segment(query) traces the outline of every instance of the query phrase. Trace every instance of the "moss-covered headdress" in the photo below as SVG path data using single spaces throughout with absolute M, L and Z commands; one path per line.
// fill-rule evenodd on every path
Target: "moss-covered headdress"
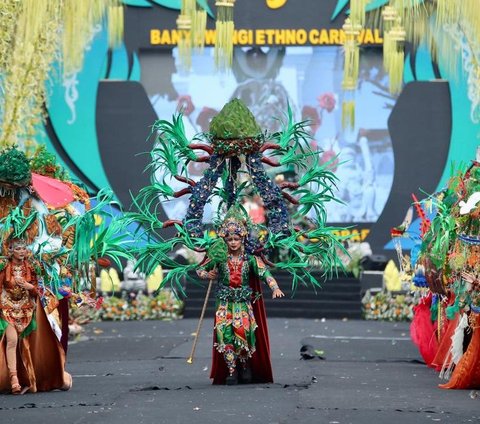
M 254 116 L 241 100 L 237 99 L 233 99 L 224 106 L 218 115 L 213 118 L 210 124 L 210 129 L 211 143 L 215 153 L 231 156 L 242 154 L 247 154 L 259 149 L 263 141 L 262 130 L 255 120 Z
M 0 153 L 0 185 L 9 185 L 17 187 L 24 187 L 29 185 L 31 181 L 31 174 L 29 161 L 23 152 L 14 147 L 11 147 L 4 150 Z

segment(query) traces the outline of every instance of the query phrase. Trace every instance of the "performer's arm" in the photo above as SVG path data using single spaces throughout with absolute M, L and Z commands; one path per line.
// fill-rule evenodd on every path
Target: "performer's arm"
M 256 267 L 259 278 L 267 284 L 272 291 L 272 298 L 277 298 L 284 297 L 284 293 L 281 291 L 277 282 L 261 259 L 255 256 L 256 263 Z
M 218 276 L 218 271 L 214 268 L 214 264 L 208 258 L 207 260 L 202 262 L 202 265 L 197 268 L 196 272 L 199 277 L 199 278 L 204 279 L 215 280 Z

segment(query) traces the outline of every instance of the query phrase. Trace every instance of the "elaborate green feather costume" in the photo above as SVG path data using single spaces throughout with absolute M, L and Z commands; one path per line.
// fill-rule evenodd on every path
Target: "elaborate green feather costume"
M 300 283 L 319 287 L 320 283 L 310 272 L 314 263 L 321 274 L 321 279 L 330 277 L 341 265 L 337 252 L 344 249 L 342 243 L 334 234 L 334 228 L 326 226 L 325 202 L 336 201 L 333 192 L 337 177 L 329 170 L 329 163 L 321 163 L 321 151 L 310 149 L 310 136 L 305 129 L 309 122 L 295 123 L 289 108 L 282 131 L 271 134 L 263 133 L 252 114 L 240 100 L 234 99 L 224 106 L 221 112 L 212 120 L 209 133 L 198 134 L 191 141 L 186 137 L 181 114 L 174 116 L 172 122 L 158 119 L 153 126 L 151 136 L 155 141 L 151 153 L 152 161 L 149 169 L 153 172 L 151 185 L 142 189 L 134 201 L 134 210 L 127 215 L 126 224 L 139 223 L 136 235 L 143 244 L 136 249 L 137 267 L 148 274 L 159 264 L 169 271 L 162 285 L 170 284 L 179 292 L 183 293 L 183 278 L 198 265 L 181 265 L 171 258 L 171 252 L 180 245 L 198 251 L 206 252 L 215 240 L 202 222 L 205 205 L 215 196 L 219 197 L 220 205 L 214 225 L 220 223 L 225 212 L 249 193 L 257 193 L 265 205 L 267 225 L 254 227 L 246 239 L 246 252 L 260 258 L 272 268 L 291 272 L 293 290 Z M 187 194 L 191 194 L 185 218 L 160 222 L 158 218 L 159 207 L 163 201 L 177 198 Z M 265 170 L 264 165 L 274 168 L 283 165 L 291 166 L 301 178 L 296 182 L 283 182 L 277 185 Z M 293 219 L 314 211 L 308 230 L 294 228 L 286 201 L 296 206 Z M 196 182 L 188 175 L 188 165 L 191 161 L 209 163 L 200 181 Z M 271 263 L 267 254 L 273 250 L 287 251 L 285 259 Z M 185 188 L 175 191 L 168 183 L 169 177 L 185 183 Z M 173 237 L 167 238 L 162 230 L 173 225 L 177 231 Z M 159 169 L 164 173 L 163 181 L 157 181 L 154 175 Z M 259 234 L 265 234 L 260 241 Z

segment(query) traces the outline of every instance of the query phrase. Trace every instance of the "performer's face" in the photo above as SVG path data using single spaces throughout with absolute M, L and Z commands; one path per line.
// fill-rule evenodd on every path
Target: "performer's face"
M 27 250 L 25 245 L 17 245 L 13 247 L 13 258 L 17 260 L 18 261 L 23 261 L 26 255 L 27 251 Z
M 225 238 L 228 248 L 230 252 L 236 252 L 241 249 L 242 243 L 242 238 L 238 235 L 234 234 L 230 234 Z

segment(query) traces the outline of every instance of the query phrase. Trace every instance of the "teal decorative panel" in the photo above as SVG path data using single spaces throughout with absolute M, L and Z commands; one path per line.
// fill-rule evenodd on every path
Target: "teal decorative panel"
M 62 73 L 58 66 L 51 83 L 48 110 L 53 127 L 65 152 L 77 166 L 82 173 L 98 188 L 110 187 L 99 153 L 96 129 L 96 98 L 99 79 L 103 77 L 102 71 L 108 48 L 106 32 L 101 30 L 93 40 L 91 45 L 85 54 L 84 68 L 80 71 L 64 81 L 62 77 Z

